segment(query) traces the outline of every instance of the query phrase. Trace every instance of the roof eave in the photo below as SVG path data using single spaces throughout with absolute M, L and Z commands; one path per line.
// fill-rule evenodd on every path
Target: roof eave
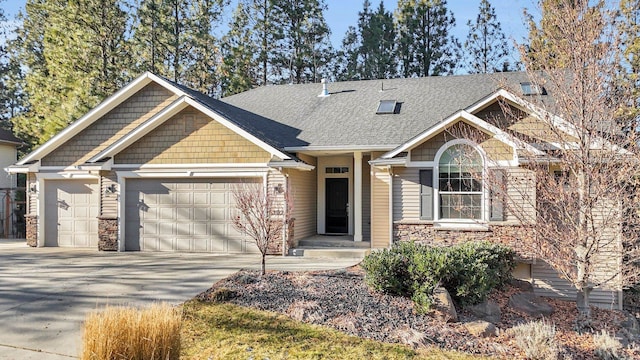
M 291 160 L 287 161 L 270 161 L 267 166 L 274 168 L 291 169 L 295 169 L 305 171 L 311 171 L 315 169 L 315 166 L 298 161 L 294 161 Z
M 23 173 L 23 174 L 30 173 L 35 173 L 39 172 L 40 167 L 40 163 L 41 162 L 37 161 L 36 162 L 32 162 L 25 164 L 14 164 L 4 168 L 4 171 L 10 174 L 14 174 Z

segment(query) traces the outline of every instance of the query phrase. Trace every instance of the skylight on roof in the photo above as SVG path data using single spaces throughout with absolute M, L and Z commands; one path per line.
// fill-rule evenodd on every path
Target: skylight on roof
M 396 109 L 397 101 L 395 100 L 381 100 L 377 109 L 376 114 L 394 114 Z
M 543 87 L 531 82 L 521 82 L 520 85 L 524 96 L 525 95 L 545 95 L 546 91 Z

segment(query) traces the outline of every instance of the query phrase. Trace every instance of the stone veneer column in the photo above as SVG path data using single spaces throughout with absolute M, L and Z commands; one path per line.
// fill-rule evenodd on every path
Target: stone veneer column
M 25 215 L 26 227 L 26 242 L 28 246 L 35 247 L 37 246 L 37 230 L 38 220 L 37 215 Z
M 98 234 L 99 238 L 98 249 L 101 251 L 118 251 L 118 221 L 117 217 L 98 217 Z

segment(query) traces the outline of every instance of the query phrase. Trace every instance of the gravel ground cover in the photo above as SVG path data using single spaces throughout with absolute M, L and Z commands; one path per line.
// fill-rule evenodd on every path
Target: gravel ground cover
M 468 311 L 458 309 L 460 323 L 445 323 L 428 315 L 417 314 L 410 299 L 373 292 L 365 284 L 363 270 L 357 266 L 349 269 L 311 272 L 269 272 L 263 276 L 254 271 L 241 271 L 216 283 L 212 287 L 196 297 L 203 301 L 224 301 L 243 306 L 286 314 L 297 320 L 314 324 L 329 326 L 356 336 L 385 342 L 406 344 L 414 347 L 431 346 L 474 354 L 490 355 L 502 358 L 522 358 L 522 354 L 503 330 L 498 337 L 481 338 L 470 335 L 462 324 L 476 319 Z M 547 299 L 556 311 L 548 320 L 556 325 L 557 333 L 556 338 L 573 360 L 594 358 L 592 334 L 577 334 L 573 329 L 576 315 L 575 304 L 565 301 Z M 491 294 L 491 299 L 500 305 L 502 312 L 502 320 L 497 326 L 502 330 L 534 319 L 508 308 L 508 297 L 521 290 L 516 287 L 509 287 Z M 614 333 L 620 331 L 618 324 L 625 318 L 621 312 L 594 309 L 592 327 L 597 331 L 605 329 Z M 636 346 L 627 352 L 631 358 L 640 358 Z

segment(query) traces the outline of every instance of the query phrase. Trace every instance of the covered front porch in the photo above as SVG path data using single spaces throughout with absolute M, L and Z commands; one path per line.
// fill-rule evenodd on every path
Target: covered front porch
M 303 160 L 314 165 L 314 174 L 305 181 L 307 186 L 311 186 L 310 182 L 314 181 L 315 198 L 314 215 L 315 229 L 307 228 L 307 232 L 297 233 L 297 247 L 304 247 L 324 245 L 328 247 L 348 247 L 358 242 L 357 248 L 371 248 L 371 168 L 368 162 L 383 153 L 369 150 L 358 151 L 316 150 L 304 149 L 294 153 Z M 293 186 L 294 196 L 299 198 L 303 195 L 302 190 L 304 186 L 301 181 L 297 181 L 298 186 Z M 296 218 L 296 231 L 298 231 L 298 222 Z

